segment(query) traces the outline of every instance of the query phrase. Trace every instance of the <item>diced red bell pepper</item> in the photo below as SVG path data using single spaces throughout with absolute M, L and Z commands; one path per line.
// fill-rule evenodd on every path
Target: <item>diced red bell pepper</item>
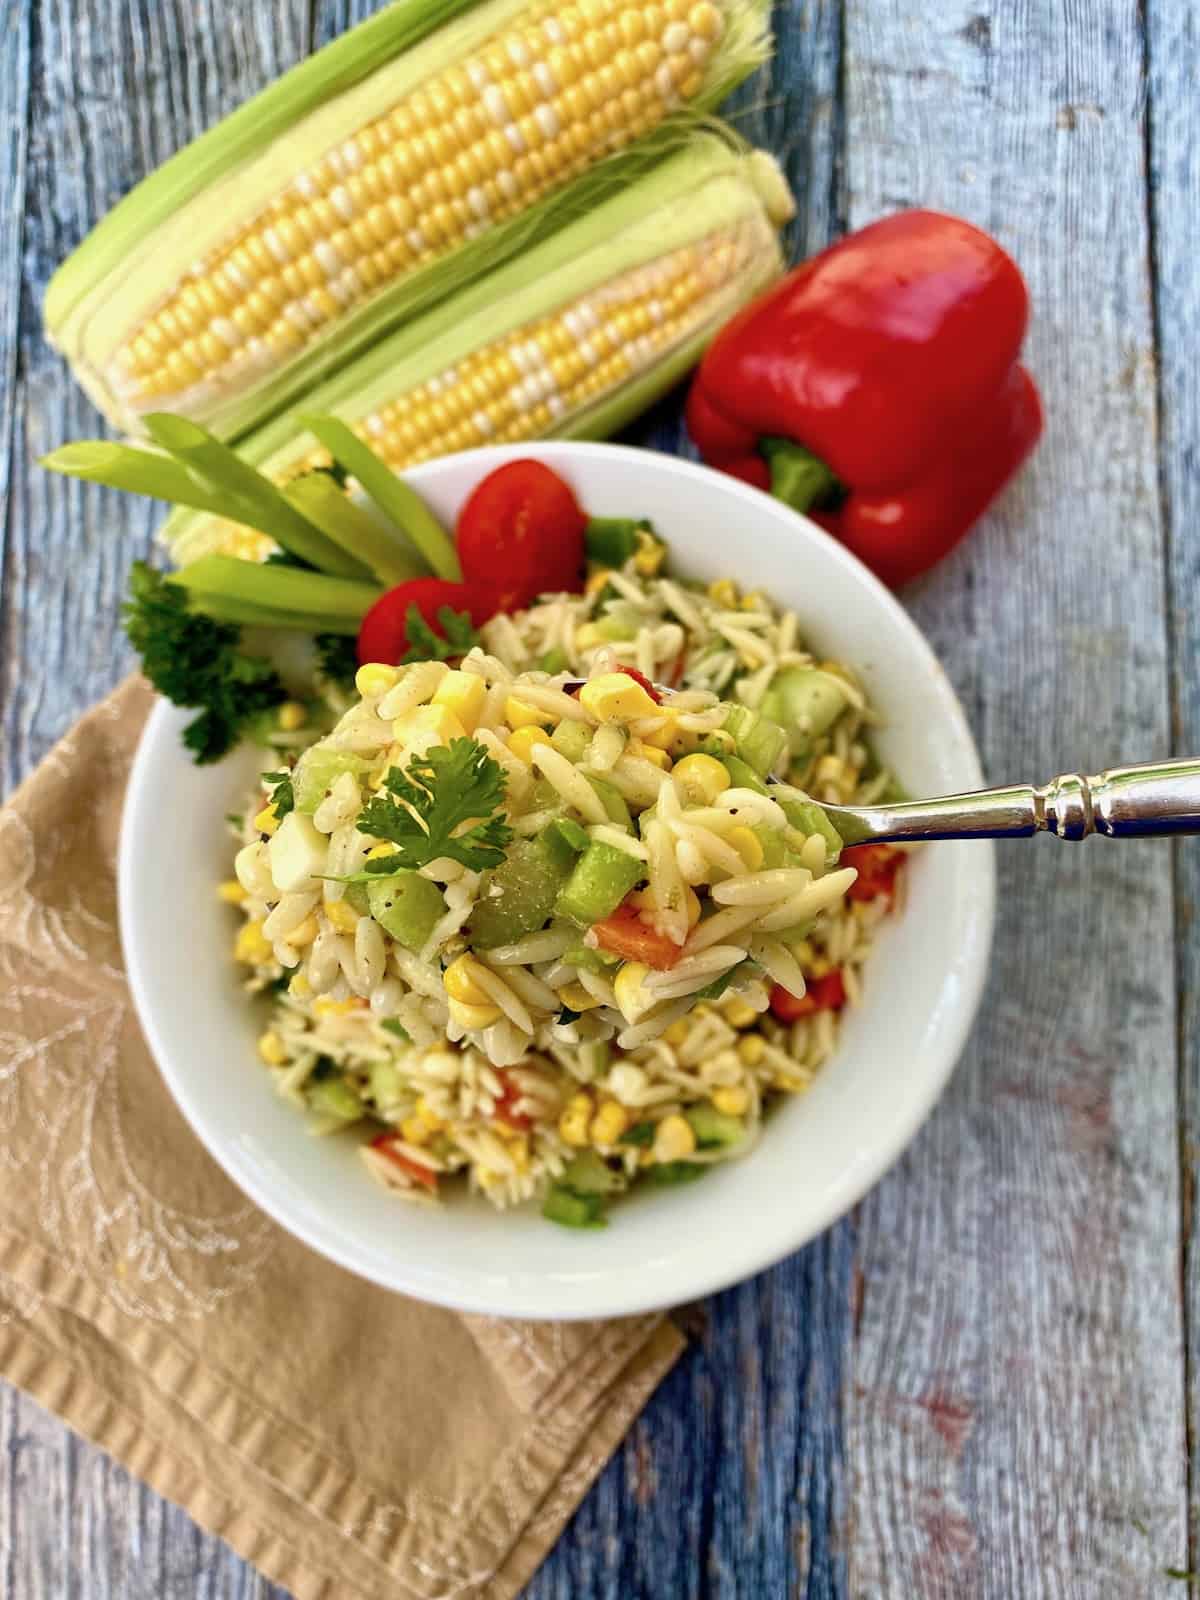
M 621 665 L 615 670 L 629 676 L 642 686 L 656 704 L 661 704 L 663 696 L 651 681 L 638 669 L 628 665 Z
M 773 985 L 770 997 L 770 1010 L 779 1021 L 788 1024 L 826 1010 L 839 1011 L 846 1004 L 846 993 L 841 969 L 835 969 L 825 976 L 809 983 L 804 997 L 797 997 L 778 984 Z
M 625 902 L 606 919 L 593 925 L 593 932 L 599 947 L 628 961 L 640 962 L 656 970 L 667 970 L 679 962 L 683 948 L 641 919 L 635 907 Z
M 910 209 L 855 232 L 796 269 L 737 314 L 720 332 L 703 360 L 688 399 L 688 427 L 706 462 L 770 492 L 819 521 L 888 584 L 898 585 L 933 565 L 960 540 L 1033 450 L 1043 428 L 1038 389 L 1018 360 L 1028 317 L 1028 294 L 1017 265 L 995 240 L 960 218 Z
M 430 1191 L 437 1191 L 438 1175 L 434 1170 L 417 1162 L 396 1148 L 396 1135 L 385 1133 L 371 1141 L 371 1148 L 376 1150 L 407 1176 Z
M 894 894 L 896 877 L 904 861 L 904 853 L 885 844 L 867 844 L 844 849 L 838 865 L 854 867 L 859 875 L 847 892 L 849 899 L 860 901 L 871 901 L 883 894 L 890 898 Z
M 512 1130 L 520 1132 L 528 1131 L 533 1125 L 532 1119 L 525 1113 L 516 1112 L 513 1108 L 516 1101 L 522 1097 L 523 1091 L 511 1079 L 506 1071 L 498 1068 L 497 1075 L 501 1084 L 501 1093 L 495 1102 L 494 1117 Z

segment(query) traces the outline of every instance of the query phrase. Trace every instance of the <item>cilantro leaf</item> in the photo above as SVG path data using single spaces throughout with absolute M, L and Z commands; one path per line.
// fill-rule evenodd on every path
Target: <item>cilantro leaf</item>
M 467 612 L 456 612 L 448 605 L 440 607 L 436 614 L 445 636 L 441 638 L 426 621 L 414 602 L 408 608 L 405 624 L 405 634 L 409 647 L 400 664 L 429 660 L 444 660 L 465 655 L 479 642 L 479 634 L 475 629 Z
M 263 774 L 263 782 L 273 785 L 271 800 L 278 821 L 294 810 L 295 801 L 291 770 L 285 769 L 277 772 Z
M 512 832 L 501 813 L 507 783 L 502 769 L 475 740 L 462 738 L 413 757 L 406 770 L 390 767 L 383 782 L 388 793 L 375 796 L 360 813 L 357 826 L 364 834 L 396 844 L 396 852 L 371 864 L 379 871 L 415 870 L 440 857 L 448 857 L 476 872 L 502 863 Z
M 201 713 L 184 729 L 184 742 L 199 764 L 219 760 L 237 741 L 246 725 L 258 714 L 283 702 L 288 695 L 271 662 L 239 652 L 240 628 L 188 611 L 186 591 L 167 581 L 163 574 L 141 561 L 134 563 L 130 578 L 130 598 L 123 610 L 127 638 L 142 657 L 142 669 L 157 690 L 176 705 L 197 708 Z
M 356 641 L 353 637 L 334 633 L 323 633 L 315 636 L 314 642 L 318 655 L 320 676 L 346 689 L 353 687 L 358 665 Z

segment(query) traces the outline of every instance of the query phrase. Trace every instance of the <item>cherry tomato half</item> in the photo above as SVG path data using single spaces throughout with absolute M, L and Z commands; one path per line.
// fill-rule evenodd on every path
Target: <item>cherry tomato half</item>
M 498 612 L 521 609 L 542 593 L 581 589 L 584 563 L 584 531 L 587 519 L 568 484 L 540 461 L 522 458 L 500 467 L 478 483 L 459 515 L 456 533 L 457 552 L 467 581 L 491 589 Z
M 606 919 L 594 925 L 593 930 L 598 944 L 601 948 L 626 960 L 640 962 L 657 970 L 665 970 L 674 966 L 681 957 L 683 948 L 643 921 L 634 907 L 624 903 Z
M 444 638 L 444 630 L 437 613 L 444 607 L 469 614 L 473 625 L 477 626 L 494 615 L 498 608 L 494 598 L 479 585 L 457 583 L 431 577 L 410 580 L 387 591 L 369 610 L 360 627 L 357 648 L 359 664 L 378 662 L 393 665 L 399 663 L 408 651 L 407 624 L 409 609 L 413 604 L 435 634 Z
M 773 985 L 770 996 L 770 1010 L 777 1019 L 785 1023 L 791 1023 L 824 1010 L 839 1010 L 846 1004 L 846 994 L 841 969 L 835 969 L 826 976 L 809 983 L 805 996 L 797 998 L 779 984 Z
M 839 861 L 840 866 L 855 867 L 859 875 L 847 892 L 849 900 L 870 901 L 881 895 L 893 896 L 896 876 L 904 861 L 904 853 L 884 844 L 870 844 L 850 848 L 843 851 Z

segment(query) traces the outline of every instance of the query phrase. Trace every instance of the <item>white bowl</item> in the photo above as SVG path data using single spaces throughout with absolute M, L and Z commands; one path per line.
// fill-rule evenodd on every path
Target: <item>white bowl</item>
M 241 802 L 263 757 L 249 748 L 213 768 L 194 768 L 179 739 L 187 716 L 163 702 L 151 714 L 132 769 L 118 863 L 121 928 L 131 989 L 151 1050 L 186 1119 L 229 1176 L 285 1228 L 337 1263 L 379 1284 L 426 1300 L 477 1312 L 533 1318 L 601 1317 L 645 1311 L 710 1293 L 772 1264 L 826 1228 L 864 1194 L 908 1143 L 942 1091 L 966 1038 L 984 983 L 993 920 L 994 862 L 989 844 L 935 844 L 913 859 L 903 913 L 886 924 L 864 972 L 865 1003 L 845 1016 L 838 1048 L 806 1096 L 778 1105 L 755 1152 L 688 1187 L 639 1193 L 615 1208 L 607 1230 L 577 1233 L 544 1222 L 535 1208 L 503 1214 L 465 1196 L 436 1211 L 407 1206 L 370 1182 L 350 1138 L 313 1139 L 296 1110 L 276 1096 L 253 1048 L 263 1018 L 239 991 L 229 950 L 237 919 L 215 897 L 213 884 L 229 875 L 230 851 L 223 815 Z M 477 450 L 425 464 L 408 475 L 448 526 L 478 479 L 507 458 L 535 455 L 565 474 L 591 513 L 648 515 L 670 544 L 676 571 L 705 580 L 728 574 L 794 608 L 819 652 L 855 663 L 884 722 L 878 746 L 911 792 L 937 794 L 981 786 L 978 758 L 958 700 L 925 640 L 895 599 L 846 551 L 814 525 L 758 491 L 680 459 L 625 447 L 556 443 Z

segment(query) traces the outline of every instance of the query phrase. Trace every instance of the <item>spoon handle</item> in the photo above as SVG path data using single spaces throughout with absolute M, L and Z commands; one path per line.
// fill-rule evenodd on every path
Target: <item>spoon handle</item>
M 1079 840 L 1098 833 L 1112 838 L 1200 834 L 1200 758 L 1113 768 L 1094 776 L 1061 775 L 1042 786 L 1020 785 L 946 797 L 867 807 L 829 806 L 824 808 L 847 844 L 877 841 L 901 842 L 958 838 L 1026 837 L 1044 831 L 1066 840 Z

